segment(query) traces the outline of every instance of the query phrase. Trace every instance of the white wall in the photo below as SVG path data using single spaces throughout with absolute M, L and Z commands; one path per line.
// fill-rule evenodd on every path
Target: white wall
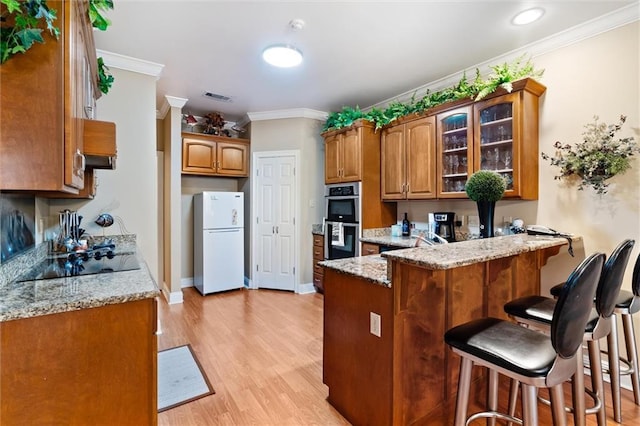
M 58 212 L 65 209 L 77 210 L 84 217 L 82 225 L 91 235 L 102 235 L 103 229 L 92 223 L 100 213 L 107 212 L 121 220 L 122 228 L 117 223 L 106 229 L 106 234 L 119 234 L 127 231 L 137 235 L 137 242 L 153 277 L 157 283 L 159 266 L 158 251 L 158 178 L 157 173 L 155 100 L 156 78 L 148 75 L 111 68 L 115 81 L 109 93 L 98 100 L 97 109 L 97 119 L 116 123 L 116 136 L 118 155 L 115 170 L 97 170 L 98 184 L 97 194 L 94 200 L 49 200 L 39 199 L 37 205 L 48 204 L 49 209 L 39 209 L 45 217 L 49 229 L 54 229 L 58 222 Z

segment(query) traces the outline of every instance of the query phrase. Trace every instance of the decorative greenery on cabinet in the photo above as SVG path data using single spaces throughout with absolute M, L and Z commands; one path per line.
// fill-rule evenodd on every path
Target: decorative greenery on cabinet
M 0 57 L 2 64 L 18 53 L 24 53 L 32 47 L 35 42 L 44 43 L 45 41 L 42 34 L 44 26 L 57 41 L 61 30 L 53 24 L 57 17 L 57 11 L 48 7 L 47 0 L 31 0 L 27 1 L 15 0 L 0 0 L 3 6 L 1 18 L 2 25 L 0 29 Z M 112 23 L 100 13 L 113 9 L 113 0 L 88 0 L 88 16 L 93 27 L 104 31 Z M 98 84 L 102 93 L 107 94 L 115 79 L 110 74 L 102 58 L 98 58 Z
M 431 93 L 429 90 L 421 99 L 416 100 L 414 95 L 407 104 L 397 101 L 391 102 L 385 110 L 374 108 L 366 112 L 361 111 L 359 106 L 354 107 L 344 106 L 341 111 L 330 113 L 323 127 L 323 131 L 338 129 L 351 126 L 357 120 L 362 119 L 374 123 L 377 130 L 401 117 L 416 113 L 420 113 L 431 108 L 450 102 L 463 99 L 471 99 L 478 101 L 500 88 L 511 92 L 513 82 L 524 78 L 540 79 L 545 70 L 536 70 L 529 59 L 522 55 L 510 63 L 499 64 L 491 67 L 492 72 L 486 79 L 482 78 L 478 69 L 472 83 L 468 79 L 465 72 L 460 80 L 455 86 Z

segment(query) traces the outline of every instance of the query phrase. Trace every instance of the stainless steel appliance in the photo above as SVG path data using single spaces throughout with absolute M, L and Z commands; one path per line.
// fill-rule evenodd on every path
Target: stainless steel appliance
M 360 182 L 352 183 L 328 185 L 325 188 L 325 229 L 324 233 L 325 249 L 325 258 L 329 260 L 360 256 L 360 239 L 361 235 L 360 226 L 361 217 L 360 200 Z
M 455 212 L 434 212 L 435 229 L 435 233 L 449 242 L 456 242 L 455 233 Z

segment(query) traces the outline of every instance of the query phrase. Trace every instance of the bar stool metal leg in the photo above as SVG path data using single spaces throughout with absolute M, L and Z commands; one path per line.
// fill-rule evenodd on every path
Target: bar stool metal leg
M 620 377 L 620 362 L 618 342 L 617 322 L 615 313 L 611 318 L 611 331 L 607 337 L 608 355 L 608 371 L 611 385 L 612 395 L 614 420 L 618 423 L 622 422 L 621 410 Z M 604 406 L 604 399 L 602 403 Z
M 577 426 L 586 426 L 586 405 L 584 395 L 584 391 L 585 387 L 584 382 L 584 367 L 582 351 L 582 347 L 579 347 L 576 353 L 576 360 L 577 366 L 576 373 L 572 378 L 572 396 L 573 408 L 574 424 Z
M 456 404 L 454 426 L 465 426 L 468 406 L 473 361 L 462 356 L 461 361 L 458 386 L 458 391 L 456 400 Z
M 637 346 L 636 347 L 635 333 L 632 315 L 628 314 L 623 314 L 622 317 L 624 334 L 625 336 L 625 342 L 627 354 L 627 359 L 631 366 L 632 371 L 631 374 L 631 378 L 636 406 L 640 404 L 640 383 L 638 374 L 639 372 Z
M 490 411 L 496 412 L 498 407 L 498 379 L 499 375 L 497 370 L 489 369 L 489 385 L 487 397 L 487 406 Z M 489 418 L 489 426 L 496 426 L 496 417 Z
M 564 395 L 563 391 L 562 384 L 560 384 L 550 388 L 550 396 L 552 411 L 553 424 L 556 426 L 566 426 L 566 413 L 564 407 L 565 406 L 564 399 Z
M 594 408 L 596 413 L 598 426 L 607 426 L 605 407 L 605 402 L 604 389 L 599 341 L 597 340 L 592 340 L 588 342 L 589 357 L 591 366 L 591 371 L 592 391 L 595 395 L 596 406 Z
M 529 426 L 538 425 L 537 398 L 537 389 L 533 386 L 522 383 L 521 385 L 522 389 L 523 407 L 523 426 Z

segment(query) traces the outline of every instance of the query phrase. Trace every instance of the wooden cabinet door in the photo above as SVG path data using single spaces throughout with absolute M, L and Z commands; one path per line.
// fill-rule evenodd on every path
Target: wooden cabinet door
M 217 142 L 217 168 L 216 173 L 221 175 L 236 176 L 247 176 L 248 166 L 247 168 L 248 161 L 247 157 L 248 151 L 248 146 L 244 144 L 234 143 Z
M 336 134 L 328 137 L 325 140 L 325 183 L 328 184 L 340 182 L 341 176 L 340 164 L 339 164 L 342 134 Z
M 341 154 L 339 163 L 341 164 L 342 172 L 341 182 L 353 182 L 360 181 L 362 178 L 361 166 L 362 138 L 362 128 L 347 130 L 343 136 Z
M 182 157 L 182 172 L 189 174 L 215 174 L 216 170 L 215 166 L 216 158 L 216 143 L 210 141 L 192 138 L 183 138 Z
M 386 129 L 382 132 L 381 141 L 381 186 L 382 192 L 380 197 L 384 200 L 391 200 L 406 199 L 405 186 L 406 182 L 405 175 L 405 138 L 404 125 L 398 125 Z
M 436 147 L 436 132 L 435 117 L 431 116 L 410 122 L 405 125 L 405 143 L 406 147 L 405 151 L 406 159 L 405 163 L 406 185 L 405 190 L 408 199 L 431 199 L 436 197 Z

